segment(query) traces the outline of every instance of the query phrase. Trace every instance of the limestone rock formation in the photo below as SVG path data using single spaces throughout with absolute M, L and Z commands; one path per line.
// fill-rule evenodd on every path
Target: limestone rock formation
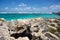
M 49 19 L 37 18 L 33 18 L 31 19 L 23 19 L 25 20 L 19 19 L 17 20 L 7 21 L 3 19 L 0 19 L 0 40 L 60 40 L 60 19 Z

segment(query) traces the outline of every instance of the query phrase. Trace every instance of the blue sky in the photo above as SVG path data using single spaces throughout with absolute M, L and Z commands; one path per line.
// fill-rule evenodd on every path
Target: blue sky
M 0 0 L 0 12 L 38 12 L 45 13 L 56 12 L 60 11 L 60 0 Z

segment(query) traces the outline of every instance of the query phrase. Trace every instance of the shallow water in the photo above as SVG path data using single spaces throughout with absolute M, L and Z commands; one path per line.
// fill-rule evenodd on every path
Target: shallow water
M 15 19 L 13 20 L 19 19 L 23 19 L 32 18 L 36 18 L 41 17 L 45 19 L 56 18 L 60 19 L 60 16 L 56 14 L 0 14 L 0 18 L 3 18 L 7 20 Z

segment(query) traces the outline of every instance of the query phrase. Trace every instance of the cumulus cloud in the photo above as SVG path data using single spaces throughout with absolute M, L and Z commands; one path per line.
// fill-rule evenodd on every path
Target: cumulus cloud
M 5 9 L 8 9 L 8 7 L 5 7 Z
M 40 8 L 36 7 L 28 6 L 27 4 L 23 3 L 22 2 L 19 6 L 19 7 L 12 8 L 11 9 L 12 11 L 19 12 L 36 12 L 47 13 L 56 12 L 60 11 L 60 5 L 51 5 L 47 7 L 48 6 L 44 7 L 45 6 L 41 7 L 38 7 Z M 7 7 L 5 7 L 5 9 L 10 9 Z M 21 6 L 25 6 L 24 7 L 20 7 Z
M 42 7 L 41 10 L 48 10 L 48 7 Z
M 60 11 L 60 5 L 51 5 L 48 7 L 42 7 L 40 8 L 40 12 L 47 12 L 45 13 L 49 12 L 47 13 L 56 12 Z
M 20 9 L 16 7 L 17 8 L 13 8 L 17 11 L 21 10 Z
M 38 10 L 43 13 L 45 12 L 46 14 L 48 11 L 48 7 L 42 7 Z
M 17 6 L 28 6 L 24 3 L 22 3 Z
M 60 9 L 60 5 L 52 5 L 49 7 L 53 10 Z
M 50 11 L 52 12 L 56 12 L 60 11 L 60 5 L 51 5 L 49 8 Z
M 25 9 L 27 10 L 31 10 L 32 7 L 26 7 Z

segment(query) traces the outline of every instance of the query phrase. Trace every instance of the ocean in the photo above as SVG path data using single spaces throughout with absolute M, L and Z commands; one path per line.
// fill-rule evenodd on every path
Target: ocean
M 7 20 L 11 20 L 14 19 L 12 20 L 21 19 L 25 19 L 32 18 L 36 18 L 40 17 L 46 19 L 55 18 L 60 19 L 60 16 L 56 14 L 14 14 L 10 13 L 12 14 L 0 14 L 0 18 L 3 18 Z

